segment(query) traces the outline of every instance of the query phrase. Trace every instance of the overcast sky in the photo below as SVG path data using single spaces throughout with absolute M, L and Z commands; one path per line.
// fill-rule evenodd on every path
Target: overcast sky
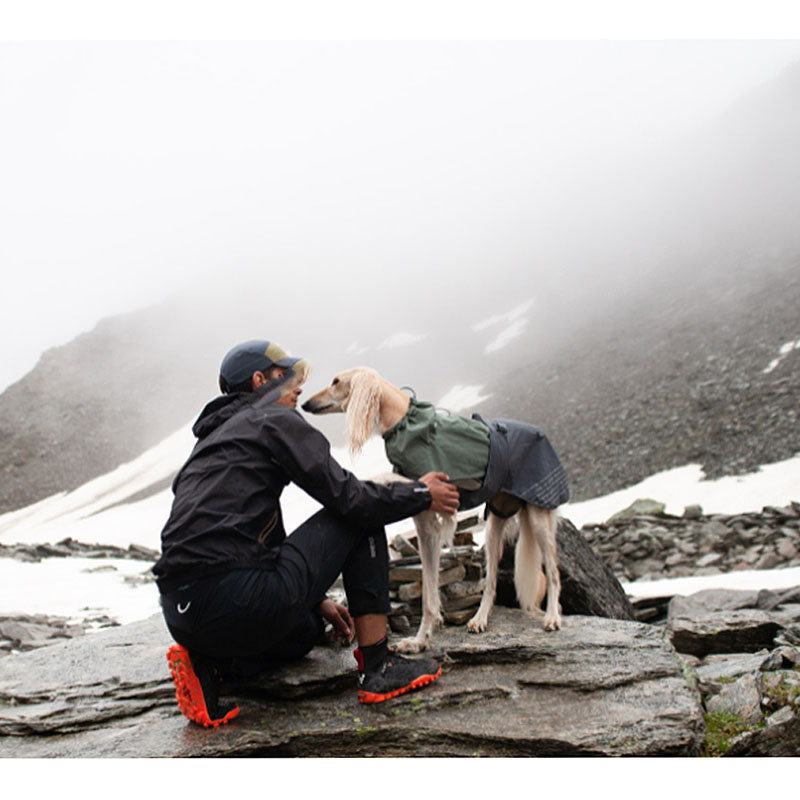
M 675 138 L 702 127 L 741 96 L 776 76 L 800 56 L 799 41 L 576 42 L 337 41 L 329 42 L 0 42 L 0 259 L 4 284 L 0 299 L 0 333 L 3 343 L 0 390 L 32 369 L 42 351 L 93 327 L 100 318 L 154 303 L 174 292 L 215 279 L 248 290 L 248 275 L 267 271 L 283 294 L 335 269 L 337 286 L 346 285 L 351 273 L 378 282 L 386 279 L 369 255 L 394 251 L 410 277 L 473 257 L 504 259 L 509 220 L 521 204 L 548 225 L 558 225 L 566 193 L 578 191 L 597 164 L 657 152 Z

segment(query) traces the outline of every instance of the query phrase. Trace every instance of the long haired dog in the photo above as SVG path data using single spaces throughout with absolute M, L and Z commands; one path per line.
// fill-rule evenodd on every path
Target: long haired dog
M 486 563 L 486 578 L 479 608 L 467 625 L 469 632 L 479 633 L 486 629 L 495 600 L 498 568 L 507 530 L 510 538 L 518 532 L 515 556 L 515 588 L 521 608 L 542 623 L 545 631 L 560 629 L 561 622 L 559 602 L 560 582 L 556 551 L 556 534 L 557 516 L 554 508 L 539 507 L 502 491 L 490 499 L 485 543 Z M 348 445 L 353 454 L 357 454 L 372 435 L 384 433 L 394 427 L 409 412 L 410 398 L 370 368 L 358 367 L 336 375 L 329 386 L 309 399 L 303 406 L 304 410 L 317 414 L 344 412 L 346 416 Z M 447 517 L 426 510 L 414 517 L 419 543 L 423 574 L 422 589 L 422 619 L 417 634 L 400 642 L 397 647 L 401 652 L 419 653 L 429 645 L 434 628 L 442 621 L 438 581 L 441 548 L 443 544 L 452 545 L 457 520 L 455 514 Z M 393 473 L 372 479 L 385 483 L 408 479 Z M 546 610 L 542 616 L 541 605 L 546 594 L 547 600 Z M 508 525 L 514 517 L 517 524 Z

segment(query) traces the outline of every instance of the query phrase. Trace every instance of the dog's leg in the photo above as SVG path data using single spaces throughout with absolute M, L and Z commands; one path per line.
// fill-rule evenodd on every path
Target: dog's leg
M 502 556 L 504 539 L 504 528 L 507 521 L 490 512 L 486 532 L 486 537 L 484 546 L 486 561 L 486 579 L 479 609 L 466 625 L 470 632 L 477 633 L 485 631 L 493 607 L 496 594 L 497 577 L 499 562 Z
M 410 654 L 422 652 L 429 646 L 433 629 L 442 622 L 441 608 L 438 584 L 439 580 L 439 568 L 442 542 L 450 540 L 455 529 L 457 521 L 455 515 L 447 517 L 428 511 L 414 517 L 417 533 L 422 565 L 422 619 L 416 636 L 401 640 L 396 646 L 400 652 Z
M 517 596 L 521 609 L 541 622 L 544 615 L 541 605 L 546 593 L 546 579 L 542 567 L 542 551 L 539 545 L 527 508 L 523 508 L 517 515 L 520 527 L 520 532 L 516 545 L 514 565 L 514 581 Z
M 559 601 L 560 591 L 560 577 L 557 560 L 556 532 L 557 522 L 557 516 L 555 510 L 539 508 L 534 506 L 526 506 L 526 511 L 540 550 L 543 556 L 546 574 L 547 600 L 544 621 L 544 629 L 548 631 L 556 630 L 561 627 L 561 621 Z

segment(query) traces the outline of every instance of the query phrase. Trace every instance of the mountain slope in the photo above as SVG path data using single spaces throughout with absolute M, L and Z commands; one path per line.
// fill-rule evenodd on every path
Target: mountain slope
M 500 240 L 495 253 L 504 271 L 487 266 L 481 280 L 461 280 L 457 267 L 421 285 L 404 281 L 389 242 L 355 287 L 320 264 L 294 273 L 281 264 L 258 265 L 252 285 L 225 286 L 225 269 L 211 297 L 193 288 L 159 307 L 104 320 L 94 330 L 44 354 L 34 370 L 0 396 L 0 512 L 19 508 L 59 491 L 73 489 L 131 459 L 191 421 L 216 391 L 215 372 L 226 349 L 239 340 L 269 336 L 313 364 L 308 391 L 317 391 L 338 370 L 361 363 L 376 368 L 397 385 L 411 385 L 420 398 L 438 401 L 456 384 L 477 387 L 487 400 L 474 408 L 487 416 L 509 416 L 538 424 L 551 436 L 567 467 L 576 500 L 619 489 L 662 469 L 698 461 L 711 476 L 741 472 L 799 453 L 800 350 L 791 349 L 800 338 L 800 229 L 800 151 L 800 64 L 733 107 L 709 129 L 679 143 L 657 164 L 630 163 L 605 175 L 617 182 L 615 208 L 600 208 L 603 196 L 577 197 L 561 232 L 547 232 L 550 241 L 563 239 L 563 257 L 556 263 L 538 263 L 536 232 L 516 255 Z M 342 442 L 343 418 L 312 420 L 336 442 Z M 773 369 L 765 371 L 787 343 L 790 349 Z

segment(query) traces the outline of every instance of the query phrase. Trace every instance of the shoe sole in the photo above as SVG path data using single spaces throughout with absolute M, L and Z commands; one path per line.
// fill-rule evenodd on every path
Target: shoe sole
M 442 673 L 441 665 L 435 675 L 423 675 L 416 679 L 406 686 L 388 693 L 381 694 L 373 693 L 362 690 L 357 691 L 359 701 L 362 703 L 378 703 L 398 696 L 413 690 L 421 688 L 431 683 L 439 678 Z
M 210 719 L 206 706 L 200 682 L 193 670 L 187 649 L 179 645 L 172 645 L 167 652 L 167 658 L 173 681 L 176 687 L 176 697 L 181 713 L 190 720 L 205 727 L 216 727 L 229 721 L 238 715 L 240 710 L 238 706 L 227 713 L 224 717 L 214 720 Z

